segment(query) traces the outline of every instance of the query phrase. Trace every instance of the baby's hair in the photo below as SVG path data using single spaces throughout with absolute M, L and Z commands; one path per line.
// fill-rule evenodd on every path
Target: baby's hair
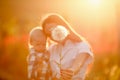
M 38 30 L 42 31 L 42 27 L 38 26 L 36 27 L 35 27 L 31 30 L 29 34 L 30 36 L 31 37 L 33 33 L 37 30 Z
M 31 41 L 32 42 L 33 35 L 36 31 L 40 31 L 40 32 L 44 33 L 42 29 L 42 27 L 38 26 L 36 27 L 35 27 L 30 31 L 29 36 L 28 46 L 31 47 L 32 47 Z M 45 36 L 46 36 L 46 35 L 45 34 Z

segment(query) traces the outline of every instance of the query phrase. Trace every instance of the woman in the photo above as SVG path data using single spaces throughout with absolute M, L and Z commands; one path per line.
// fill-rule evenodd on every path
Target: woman
M 93 60 L 93 53 L 91 51 L 89 44 L 79 35 L 74 31 L 65 19 L 61 16 L 57 14 L 53 13 L 49 14 L 45 17 L 44 18 L 41 25 L 43 28 L 43 30 L 48 37 L 57 43 L 50 46 L 49 50 L 51 55 L 50 58 L 50 62 L 52 70 L 52 75 L 54 80 L 84 80 L 86 71 L 88 66 Z

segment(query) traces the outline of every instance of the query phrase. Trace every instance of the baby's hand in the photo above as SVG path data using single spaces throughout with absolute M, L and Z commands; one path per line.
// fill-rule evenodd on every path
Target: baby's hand
M 72 78 L 74 75 L 74 71 L 71 69 L 61 69 L 60 73 L 61 71 L 61 76 L 62 80 L 72 80 Z

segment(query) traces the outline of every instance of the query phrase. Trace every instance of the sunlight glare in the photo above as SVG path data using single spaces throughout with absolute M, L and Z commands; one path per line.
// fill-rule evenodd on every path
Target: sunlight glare
M 101 0 L 88 0 L 88 2 L 92 5 L 96 5 L 96 6 L 100 4 L 101 2 Z

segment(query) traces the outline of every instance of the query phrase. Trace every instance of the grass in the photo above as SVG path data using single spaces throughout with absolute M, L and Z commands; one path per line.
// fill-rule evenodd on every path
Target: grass
M 120 80 L 120 63 L 119 65 L 120 61 L 119 63 L 120 58 L 119 60 L 120 56 L 119 54 L 114 54 L 114 55 L 110 53 L 108 54 L 110 55 L 99 56 L 98 54 L 95 58 L 95 61 L 91 70 L 88 75 L 87 74 L 86 80 Z

